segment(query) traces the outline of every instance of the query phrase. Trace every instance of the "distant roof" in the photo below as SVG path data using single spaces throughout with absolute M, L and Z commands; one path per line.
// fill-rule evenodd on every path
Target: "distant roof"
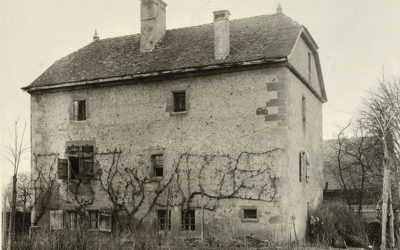
M 214 47 L 213 24 L 208 24 L 177 29 L 167 30 L 165 38 L 158 44 L 154 51 L 144 53 L 140 52 L 140 34 L 104 39 L 93 42 L 73 53 L 57 61 L 28 86 L 22 89 L 29 90 L 39 87 L 98 80 L 111 78 L 126 77 L 155 72 L 170 71 L 215 65 L 226 65 L 259 60 L 274 59 L 285 59 L 290 55 L 298 37 L 305 28 L 283 14 L 275 14 L 239 19 L 230 21 L 230 29 L 231 51 L 229 56 L 224 60 L 214 60 Z

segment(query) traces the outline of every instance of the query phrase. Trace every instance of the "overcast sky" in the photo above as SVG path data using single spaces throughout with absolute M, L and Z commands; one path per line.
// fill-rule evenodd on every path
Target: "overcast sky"
M 400 0 L 394 0 L 246 0 L 164 0 L 167 4 L 167 28 L 184 27 L 212 22 L 212 12 L 216 10 L 229 9 L 232 19 L 275 13 L 279 1 L 285 14 L 307 27 L 318 44 L 328 99 L 328 103 L 324 104 L 323 113 L 324 138 L 332 138 L 338 126 L 347 121 L 360 106 L 363 96 L 376 84 L 376 80 L 382 73 L 382 67 L 387 77 L 400 75 Z M 1 122 L 0 126 L 2 153 L 9 140 L 9 132 L 17 116 L 22 121 L 26 120 L 29 126 L 30 106 L 29 95 L 19 89 L 29 84 L 56 60 L 90 43 L 96 28 L 101 39 L 105 38 L 140 33 L 140 0 L 0 0 L 0 106 Z M 0 159 L 0 170 L 3 177 L 11 175 L 11 168 L 3 156 Z M 25 160 L 22 167 L 23 172 L 29 169 L 29 161 Z

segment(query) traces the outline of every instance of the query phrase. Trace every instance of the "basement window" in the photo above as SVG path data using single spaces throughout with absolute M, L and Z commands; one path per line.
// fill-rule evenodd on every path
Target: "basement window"
M 243 218 L 246 219 L 255 219 L 259 218 L 257 216 L 257 209 L 243 209 Z
M 162 177 L 164 176 L 163 155 L 161 154 L 155 154 L 157 155 L 152 155 L 152 161 L 153 165 L 154 177 Z
M 79 100 L 77 101 L 73 101 L 73 114 L 74 114 L 73 118 L 75 121 L 79 121 L 86 120 L 86 100 Z
M 166 231 L 166 230 L 170 231 L 171 229 L 171 210 L 168 210 L 168 214 L 167 215 L 167 210 L 163 209 L 164 210 L 157 210 L 157 216 L 159 228 L 160 231 Z
M 186 98 L 185 91 L 180 91 L 178 92 L 174 92 L 173 95 L 174 103 L 173 112 L 182 112 L 186 111 Z
M 191 231 L 195 230 L 195 210 L 189 210 L 185 211 L 182 211 L 181 215 L 182 229 L 182 230 Z

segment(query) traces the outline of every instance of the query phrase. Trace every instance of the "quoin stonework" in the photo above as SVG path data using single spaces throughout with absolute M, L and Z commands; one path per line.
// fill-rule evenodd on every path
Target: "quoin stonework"
M 231 20 L 229 10 L 223 10 L 210 13 L 214 23 L 166 31 L 166 3 L 160 0 L 141 0 L 141 34 L 113 38 L 101 39 L 96 32 L 91 43 L 77 51 L 57 61 L 25 89 L 31 96 L 32 178 L 35 200 L 31 221 L 33 227 L 49 227 L 54 230 L 83 226 L 94 231 L 114 232 L 122 230 L 152 230 L 168 231 L 173 235 L 193 237 L 229 233 L 236 237 L 252 236 L 261 239 L 285 240 L 305 237 L 307 212 L 322 200 L 322 103 L 327 102 L 316 43 L 306 28 L 285 15 L 280 6 L 274 14 Z

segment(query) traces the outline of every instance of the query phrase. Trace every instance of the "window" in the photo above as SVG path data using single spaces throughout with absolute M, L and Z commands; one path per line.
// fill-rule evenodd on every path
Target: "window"
M 65 220 L 65 224 L 67 228 L 71 228 L 71 229 L 79 227 L 78 226 L 78 215 L 76 211 L 67 211 L 64 218 Z
M 257 209 L 253 208 L 249 208 L 251 209 L 243 209 L 243 219 L 257 219 Z
M 182 211 L 181 215 L 182 225 L 182 230 L 188 230 L 192 231 L 195 230 L 195 211 L 193 210 L 189 210 L 185 211 Z
M 157 177 L 163 177 L 163 156 L 162 154 L 158 154 L 156 155 L 152 155 L 153 168 L 154 172 L 154 176 Z
M 247 209 L 243 209 L 243 219 L 249 219 L 251 220 L 258 219 L 257 214 L 257 209 L 255 208 L 249 208 Z
M 73 118 L 75 121 L 79 121 L 86 120 L 86 100 L 80 100 L 78 101 L 73 101 L 73 112 L 74 116 Z
M 171 230 L 171 210 L 168 210 L 168 217 L 167 214 L 167 210 L 157 210 L 157 214 L 158 220 L 159 229 L 160 231 Z
M 67 147 L 67 153 L 69 157 L 69 178 L 71 179 L 86 178 L 93 177 L 94 173 L 94 146 L 90 145 L 78 146 L 74 145 Z
M 302 97 L 302 102 L 301 106 L 302 110 L 301 112 L 302 116 L 302 120 L 303 132 L 307 131 L 306 130 L 306 99 L 303 95 Z
M 63 217 L 63 210 L 51 210 L 50 213 L 50 229 L 53 230 L 60 230 L 64 228 Z
M 89 228 L 94 229 L 98 229 L 99 223 L 98 224 L 99 220 L 99 212 L 97 211 L 89 211 Z
M 184 91 L 180 91 L 182 92 L 174 92 L 173 95 L 174 105 L 173 112 L 182 112 L 186 111 L 186 96 Z
M 110 213 L 97 211 L 89 211 L 89 228 L 91 229 L 95 229 L 101 231 L 107 232 L 111 232 L 112 226 L 112 217 Z

